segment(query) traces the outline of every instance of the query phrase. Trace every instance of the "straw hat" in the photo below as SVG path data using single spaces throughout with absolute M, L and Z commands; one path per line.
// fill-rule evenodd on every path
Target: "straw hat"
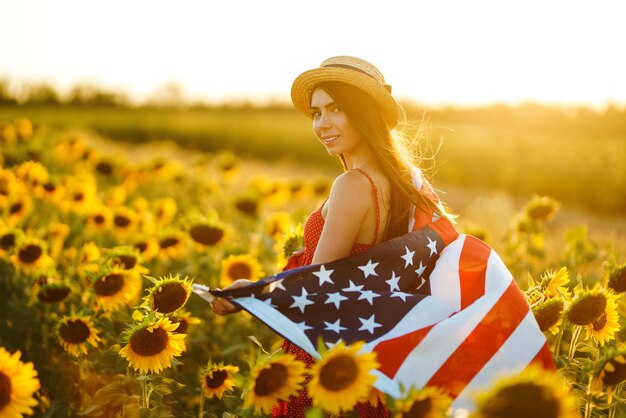
M 324 60 L 319 68 L 307 71 L 299 75 L 293 83 L 291 90 L 291 98 L 296 109 L 310 117 L 310 103 L 312 92 L 318 84 L 328 81 L 342 82 L 356 87 L 370 95 L 379 105 L 389 130 L 395 127 L 399 118 L 399 111 L 397 103 L 391 95 L 391 86 L 385 83 L 382 73 L 372 64 L 359 58 L 348 56 L 336 56 Z

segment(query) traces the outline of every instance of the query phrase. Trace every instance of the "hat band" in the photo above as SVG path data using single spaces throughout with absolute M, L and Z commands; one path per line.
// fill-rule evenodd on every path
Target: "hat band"
M 372 75 L 356 67 L 350 66 L 351 65 L 339 64 L 326 64 L 328 65 L 324 65 L 324 67 L 335 67 L 348 69 L 353 70 L 366 75 L 370 77 L 380 83 L 381 82 Z M 385 84 L 384 85 L 385 88 L 390 94 L 392 89 L 391 85 Z

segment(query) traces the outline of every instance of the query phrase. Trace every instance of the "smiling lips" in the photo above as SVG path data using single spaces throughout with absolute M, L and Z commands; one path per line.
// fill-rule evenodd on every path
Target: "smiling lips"
M 339 139 L 339 135 L 328 135 L 322 137 L 322 141 L 323 141 L 325 145 L 329 145 L 333 143 L 338 137 Z

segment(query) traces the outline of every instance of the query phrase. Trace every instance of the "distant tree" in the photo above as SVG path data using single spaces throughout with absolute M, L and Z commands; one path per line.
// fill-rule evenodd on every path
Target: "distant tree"
M 157 89 L 149 98 L 146 102 L 147 106 L 168 107 L 179 107 L 185 104 L 184 92 L 182 86 L 174 81 L 169 81 Z

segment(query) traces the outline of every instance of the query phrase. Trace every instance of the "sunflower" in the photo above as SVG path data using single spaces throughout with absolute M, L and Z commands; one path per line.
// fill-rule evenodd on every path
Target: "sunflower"
M 97 195 L 97 184 L 95 180 L 92 176 L 84 174 L 66 178 L 64 186 L 66 191 L 66 199 L 63 203 L 62 207 L 66 212 L 70 212 L 82 215 L 86 213 L 99 202 Z
M 553 199 L 547 196 L 539 197 L 541 196 L 534 196 L 532 200 L 526 205 L 525 210 L 526 215 L 532 220 L 542 222 L 551 220 L 555 215 L 558 209 L 558 203 Z
M 230 180 L 236 175 L 239 164 L 239 160 L 233 153 L 228 151 L 224 151 L 217 156 L 216 161 L 217 167 L 222 174 L 222 178 L 225 180 Z
M 599 366 L 594 373 L 600 386 L 614 387 L 625 381 L 626 381 L 626 350 L 622 348 L 618 350 L 612 349 L 609 353 L 605 354 L 604 358 L 598 362 Z
M 234 205 L 237 210 L 247 216 L 256 217 L 259 207 L 259 199 L 251 194 L 248 193 L 237 197 L 234 202 Z
M 572 324 L 579 325 L 587 325 L 591 324 L 595 321 L 600 319 L 601 315 L 605 312 L 607 301 L 607 295 L 597 286 L 590 290 L 584 290 L 580 285 L 575 290 L 575 296 L 566 313 L 567 317 Z
M 169 230 L 161 233 L 158 238 L 158 241 L 160 249 L 159 258 L 163 260 L 180 260 L 187 254 L 187 237 L 181 230 Z
M 54 279 L 50 279 L 46 276 L 42 276 L 43 278 L 40 283 L 35 284 L 33 291 L 33 303 L 40 302 L 38 303 L 53 304 L 60 303 L 67 299 L 75 290 L 71 284 L 64 280 Z
M 179 334 L 173 333 L 177 326 L 176 324 L 172 324 L 168 318 L 164 317 L 156 319 L 152 313 L 144 318 L 142 322 L 131 327 L 125 332 L 124 341 L 126 344 L 119 352 L 120 356 L 129 361 L 131 367 L 143 373 L 151 372 L 158 373 L 163 370 L 170 367 L 173 357 L 180 356 L 185 349 L 185 334 Z
M 331 184 L 328 178 L 324 177 L 317 177 L 313 182 L 312 186 L 314 195 L 320 197 L 318 196 L 323 196 L 327 195 L 330 188 Z
M 17 166 L 13 169 L 17 178 L 27 186 L 31 191 L 40 185 L 47 183 L 49 179 L 49 173 L 45 166 L 38 162 L 32 161 L 27 161 Z
M 611 291 L 607 291 L 606 296 L 607 301 L 604 313 L 597 319 L 590 324 L 585 326 L 586 332 L 586 340 L 592 338 L 594 342 L 602 347 L 608 342 L 614 339 L 615 335 L 620 329 L 618 308 L 616 300 L 617 300 L 617 296 Z
M 97 303 L 106 311 L 117 310 L 121 305 L 129 304 L 135 300 L 142 284 L 140 277 L 119 268 L 109 268 L 96 277 L 92 284 Z
M 395 409 L 396 411 L 395 418 L 436 418 L 445 417 L 448 410 L 451 404 L 452 400 L 449 396 L 439 389 L 434 387 L 425 387 L 418 390 L 412 389 L 401 399 L 395 401 Z
M 365 400 L 370 393 L 372 386 L 377 377 L 369 373 L 379 367 L 375 352 L 358 354 L 365 342 L 358 342 L 348 346 L 342 341 L 324 354 L 321 360 L 314 364 L 311 369 L 312 378 L 309 384 L 308 389 L 314 405 L 322 407 L 326 411 L 337 414 L 343 411 L 348 411 L 358 402 Z
M 121 234 L 125 236 L 137 230 L 139 225 L 139 219 L 135 211 L 131 209 L 124 206 L 116 207 L 112 212 L 112 224 L 115 232 Z
M 207 398 L 216 397 L 222 400 L 223 392 L 232 390 L 235 386 L 235 382 L 233 381 L 232 374 L 239 372 L 239 367 L 230 365 L 225 365 L 222 363 L 217 364 L 210 361 L 201 372 L 200 378 L 204 396 L 209 397 Z
M 280 355 L 261 361 L 255 366 L 251 374 L 250 386 L 244 403 L 244 407 L 254 406 L 255 411 L 259 410 L 266 413 L 270 412 L 274 404 L 279 400 L 286 400 L 291 396 L 296 394 L 305 379 L 305 372 L 306 368 L 305 364 L 299 361 L 292 354 L 280 354 Z
M 618 293 L 622 293 L 626 291 L 626 263 L 619 265 L 611 266 L 609 271 L 608 282 L 608 286 L 616 292 Z
M 23 235 L 23 231 L 18 228 L 3 226 L 0 223 L 0 259 L 10 260 L 9 254 L 12 253 L 17 243 L 22 240 Z
M 281 238 L 275 241 L 274 250 L 277 255 L 277 266 L 281 269 L 287 265 L 288 259 L 293 253 L 303 248 L 304 247 L 303 230 L 303 226 L 301 223 L 293 227 Z
M 61 222 L 50 222 L 46 229 L 46 233 L 44 239 L 48 244 L 49 252 L 48 252 L 51 257 L 55 259 L 59 256 L 65 246 L 65 242 L 70 233 L 70 227 L 68 224 Z
M 171 315 L 170 319 L 173 324 L 178 324 L 178 327 L 174 331 L 175 333 L 182 334 L 188 334 L 189 326 L 194 325 L 201 323 L 201 321 L 199 318 L 191 316 L 190 312 L 182 312 L 179 310 Z
M 282 211 L 272 213 L 264 223 L 264 229 L 266 234 L 276 240 L 281 238 L 288 233 L 292 223 L 292 221 L 290 213 Z
M 31 273 L 44 270 L 54 264 L 53 260 L 47 253 L 47 248 L 44 242 L 36 238 L 29 237 L 25 237 L 16 244 L 14 254 L 10 256 L 10 259 L 16 269 L 16 270 Z
M 149 291 L 145 299 L 149 303 L 152 310 L 165 314 L 171 313 L 183 307 L 187 301 L 192 291 L 192 282 L 186 277 L 182 280 L 179 275 L 173 276 L 156 279 L 149 278 L 154 282 L 154 286 Z
M 470 418 L 515 417 L 539 417 L 572 418 L 579 417 L 577 401 L 574 395 L 565 388 L 563 379 L 556 373 L 545 370 L 536 365 L 531 365 L 518 375 L 504 377 L 489 388 L 478 395 L 476 400 L 477 408 Z
M 229 285 L 237 279 L 247 279 L 253 281 L 257 280 L 263 276 L 262 266 L 254 257 L 249 254 L 242 254 L 240 255 L 231 255 L 222 261 L 221 266 L 221 285 L 225 287 Z
M 133 248 L 135 248 L 141 256 L 144 261 L 150 261 L 159 254 L 160 248 L 158 240 L 156 238 L 149 236 L 140 236 L 133 244 Z
M 16 138 L 16 130 L 14 125 L 9 123 L 0 122 L 0 143 L 7 145 L 11 145 L 15 142 Z
M 28 140 L 32 137 L 34 130 L 32 122 L 27 118 L 19 118 L 15 120 L 15 126 L 17 135 L 20 140 L 24 141 Z
M 112 210 L 108 207 L 104 205 L 100 205 L 90 208 L 86 218 L 87 224 L 87 229 L 91 232 L 100 233 L 109 229 L 112 225 L 113 218 L 113 214 Z
M 538 303 L 532 306 L 532 311 L 539 326 L 541 331 L 544 332 L 549 331 L 555 336 L 558 332 L 563 319 L 562 315 L 564 308 L 564 303 L 563 299 L 558 297 L 549 299 L 543 302 Z
M 40 389 L 40 383 L 37 377 L 37 372 L 31 362 L 24 363 L 20 361 L 21 353 L 19 350 L 11 355 L 4 347 L 0 347 L 0 417 L 5 418 L 19 418 L 25 414 L 29 415 L 34 413 L 32 407 L 37 405 L 37 401 L 33 394 Z
M 83 244 L 78 253 L 77 266 L 76 270 L 79 277 L 86 278 L 88 274 L 95 274 L 99 271 L 99 267 L 97 263 L 100 259 L 102 254 L 100 248 L 96 243 L 90 241 Z
M 3 217 L 5 218 L 10 225 L 19 225 L 30 215 L 33 209 L 33 200 L 28 193 L 19 193 L 8 198 L 5 205 Z
M 171 197 L 167 197 L 157 200 L 155 203 L 154 216 L 154 220 L 157 224 L 162 225 L 167 225 L 171 223 L 175 216 L 177 212 L 178 208 L 176 201 Z
M 76 357 L 81 354 L 87 354 L 88 350 L 88 344 L 96 348 L 100 340 L 98 336 L 98 331 L 93 325 L 91 317 L 77 314 L 73 314 L 68 316 L 64 316 L 58 323 L 56 329 L 56 333 L 63 348 L 71 355 Z
M 36 187 L 33 192 L 34 196 L 42 200 L 55 205 L 58 205 L 62 202 L 65 195 L 65 189 L 63 185 L 57 181 L 53 180 L 49 180 L 41 184 Z
M 569 300 L 570 295 L 570 291 L 567 287 L 569 283 L 569 274 L 566 267 L 561 267 L 558 271 L 548 270 L 543 273 L 540 278 L 540 286 L 544 294 L 548 297 L 564 297 Z
M 118 246 L 106 252 L 107 260 L 106 265 L 110 267 L 120 268 L 121 269 L 128 272 L 133 272 L 139 274 L 143 274 L 148 273 L 149 270 L 141 264 L 140 251 L 132 246 L 125 246 Z

